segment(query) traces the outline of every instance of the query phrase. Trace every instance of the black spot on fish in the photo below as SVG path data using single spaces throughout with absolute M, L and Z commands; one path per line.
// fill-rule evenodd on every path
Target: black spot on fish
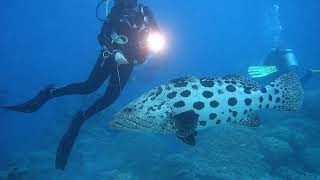
M 179 94 L 183 97 L 189 97 L 191 95 L 191 91 L 187 90 L 184 91 Z
M 259 109 L 263 108 L 262 107 L 261 103 L 259 106 Z
M 157 91 L 154 97 L 151 98 L 151 100 L 155 100 L 156 96 L 157 98 L 162 92 L 163 90 L 160 86 L 157 90 Z
M 277 89 L 274 90 L 275 94 L 279 94 L 281 92 Z
M 158 110 L 162 109 L 161 108 L 165 103 L 165 102 L 164 100 L 161 104 L 154 106 L 157 107 Z
M 234 97 L 230 98 L 229 98 L 228 102 L 229 106 L 233 106 L 237 105 L 237 99 Z
M 237 117 L 238 113 L 235 111 L 232 113 L 233 117 Z
M 153 108 L 155 107 L 150 107 L 149 106 L 148 111 L 155 111 L 157 110 Z
M 244 110 L 244 113 L 242 114 L 247 115 L 248 114 L 248 110 Z
M 144 99 L 141 103 L 143 104 L 147 102 L 148 100 L 148 98 Z
M 219 102 L 217 101 L 211 101 L 210 104 L 211 107 L 216 108 L 219 106 Z
M 272 101 L 273 99 L 272 95 L 269 95 L 269 101 Z
M 252 100 L 250 98 L 246 98 L 245 100 L 245 104 L 248 106 L 250 106 L 252 104 Z
M 176 88 L 182 87 L 186 87 L 188 84 L 188 82 L 184 81 L 180 81 L 182 82 L 176 82 L 174 85 L 174 87 L 178 87 Z
M 197 85 L 192 85 L 192 89 L 197 90 L 199 89 Z
M 199 121 L 199 125 L 204 126 L 206 126 L 206 123 L 208 122 L 204 121 Z
M 231 116 L 230 118 L 229 116 L 226 122 L 231 122 L 232 120 Z
M 221 124 L 221 120 L 217 120 L 216 122 L 217 126 L 219 124 Z
M 266 106 L 267 110 L 270 106 L 268 103 Z
M 133 111 L 133 109 L 131 108 L 128 108 L 124 109 L 124 111 L 125 112 L 129 113 Z
M 276 87 L 275 86 L 273 83 L 269 85 L 272 87 Z
M 266 92 L 267 94 L 267 89 L 266 88 L 262 88 L 261 91 L 261 92 L 265 94 Z
M 245 88 L 244 91 L 246 94 L 251 94 L 251 90 L 249 88 Z
M 259 98 L 259 102 L 262 103 L 264 99 L 262 96 Z
M 209 115 L 209 119 L 213 120 L 217 118 L 217 114 L 216 113 L 212 113 Z
M 276 99 L 276 103 L 280 103 L 281 100 L 278 96 Z
M 178 92 L 174 91 L 170 93 L 167 95 L 167 98 L 172 99 L 176 97 L 177 93 Z
M 193 108 L 196 108 L 194 109 L 200 110 L 204 108 L 204 103 L 202 102 L 196 102 L 193 104 Z
M 254 110 L 250 109 L 249 112 L 252 112 Z
M 231 92 L 235 92 L 236 90 L 236 88 L 232 85 L 228 85 L 226 88 L 227 91 Z
M 201 94 L 206 98 L 211 98 L 213 95 L 213 93 L 209 91 L 205 91 Z
M 213 87 L 214 85 L 214 81 L 205 79 L 202 79 L 200 82 L 203 87 Z
M 185 106 L 185 102 L 183 101 L 179 101 L 175 103 L 174 106 L 174 107 L 179 108 L 180 108 Z
M 219 91 L 218 89 L 218 94 L 224 94 L 224 91 L 220 89 Z

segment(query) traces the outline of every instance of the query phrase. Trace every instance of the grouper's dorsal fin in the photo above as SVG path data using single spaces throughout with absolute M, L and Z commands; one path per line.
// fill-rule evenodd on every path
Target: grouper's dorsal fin
M 182 142 L 186 143 L 186 144 L 194 146 L 196 144 L 195 135 L 196 137 L 196 132 L 195 130 L 197 126 L 198 122 L 199 115 L 197 114 L 192 110 L 175 115 L 173 118 L 175 122 L 176 130 L 177 128 L 176 134 L 178 138 L 182 140 Z
M 238 83 L 245 88 L 247 88 L 251 90 L 255 91 L 260 89 L 260 84 L 257 82 L 251 79 L 249 79 L 242 75 L 238 74 L 231 74 L 227 75 L 221 78 L 226 81 L 230 81 L 230 83 Z
M 250 113 L 247 118 L 240 121 L 239 123 L 242 125 L 250 127 L 257 127 L 261 125 L 260 117 L 259 117 L 258 113 L 254 112 L 252 113 Z
M 167 83 L 169 84 L 176 84 L 188 82 L 196 82 L 198 79 L 197 78 L 192 76 L 187 76 L 189 77 L 183 77 L 175 79 L 172 80 Z

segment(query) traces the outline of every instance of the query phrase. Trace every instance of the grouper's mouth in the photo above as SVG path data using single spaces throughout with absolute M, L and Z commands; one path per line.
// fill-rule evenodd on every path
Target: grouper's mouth
M 124 119 L 118 118 L 113 119 L 109 124 L 110 129 L 111 128 L 120 129 L 136 129 L 138 128 L 133 125 L 134 124 L 129 123 Z
M 115 120 L 111 121 L 109 124 L 109 127 L 112 128 L 118 129 L 125 128 L 125 126 L 120 122 L 122 121 L 113 121 Z
M 139 127 L 137 123 L 134 121 L 130 119 L 133 119 L 126 116 L 116 115 L 109 124 L 110 129 L 111 128 L 120 129 L 138 129 Z
M 152 124 L 146 123 L 141 122 L 141 119 L 140 121 L 134 117 L 129 117 L 125 115 L 126 116 L 120 115 L 116 115 L 109 124 L 110 129 L 111 128 L 118 129 L 123 129 L 140 130 L 145 130 L 152 129 Z

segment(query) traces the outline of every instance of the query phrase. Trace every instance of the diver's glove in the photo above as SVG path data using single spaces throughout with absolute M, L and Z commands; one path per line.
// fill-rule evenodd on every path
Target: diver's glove
M 114 56 L 115 58 L 116 63 L 119 64 L 129 64 L 128 60 L 127 60 L 123 54 L 121 52 L 117 51 Z

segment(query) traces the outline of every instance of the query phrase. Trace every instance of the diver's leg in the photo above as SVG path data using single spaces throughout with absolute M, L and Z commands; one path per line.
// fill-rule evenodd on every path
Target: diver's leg
M 85 112 L 85 116 L 88 118 L 101 111 L 109 106 L 113 103 L 114 103 L 116 99 L 120 96 L 122 90 L 125 86 L 127 82 L 128 81 L 133 69 L 133 65 L 119 65 L 117 70 L 112 74 L 106 91 L 103 97 L 102 97 L 92 106 Z
M 107 89 L 105 95 L 101 98 L 85 112 L 79 112 L 74 118 L 69 126 L 67 131 L 61 140 L 56 154 L 56 169 L 64 170 L 65 168 L 71 151 L 76 138 L 80 130 L 80 129 L 84 122 L 95 114 L 101 111 L 109 106 L 120 96 L 121 92 L 128 80 L 133 69 L 133 65 L 119 65 L 117 69 L 113 72 Z
M 75 83 L 61 87 L 62 88 L 57 88 L 52 91 L 52 95 L 55 97 L 58 97 L 66 95 L 71 95 L 78 94 L 82 95 L 91 93 L 97 90 L 111 73 L 116 66 L 116 64 L 113 60 L 109 59 L 104 59 L 104 58 L 100 53 L 100 55 L 91 73 L 86 81 L 79 83 Z
M 85 82 L 81 83 L 73 84 L 65 86 L 61 88 L 56 88 L 52 86 L 49 86 L 42 90 L 34 97 L 30 100 L 24 103 L 18 105 L 10 106 L 3 106 L 0 108 L 21 112 L 27 113 L 31 113 L 36 111 L 49 100 L 55 97 L 59 97 L 64 95 L 75 94 L 86 94 L 91 92 L 97 89 L 104 81 L 111 72 L 110 69 L 115 67 L 115 62 L 108 59 L 106 60 L 103 59 L 102 55 L 100 55 L 94 68 L 91 73 L 89 77 Z

